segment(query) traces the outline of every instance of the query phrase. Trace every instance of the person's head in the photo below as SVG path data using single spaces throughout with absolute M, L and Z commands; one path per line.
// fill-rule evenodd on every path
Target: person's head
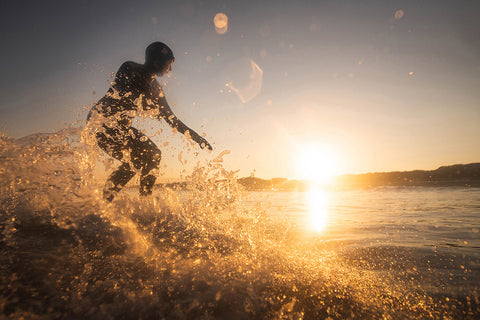
M 164 75 L 170 71 L 171 66 L 175 59 L 172 50 L 165 44 L 161 42 L 155 42 L 146 47 L 145 58 L 145 63 L 155 74 L 160 76 Z

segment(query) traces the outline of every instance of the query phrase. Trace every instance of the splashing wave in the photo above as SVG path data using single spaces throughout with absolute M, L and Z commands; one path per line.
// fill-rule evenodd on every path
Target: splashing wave
M 269 319 L 370 318 L 425 318 L 438 316 L 443 310 L 436 308 L 422 293 L 403 295 L 401 291 L 381 284 L 375 276 L 362 269 L 348 266 L 332 247 L 317 240 L 302 239 L 285 221 L 269 219 L 261 205 L 249 210 L 238 205 L 245 193 L 236 182 L 235 173 L 223 168 L 221 159 L 216 159 L 204 167 L 197 167 L 188 178 L 188 193 L 164 188 L 154 197 L 142 199 L 124 194 L 112 204 L 103 203 L 93 176 L 93 169 L 99 158 L 83 128 L 67 128 L 57 133 L 32 135 L 18 140 L 2 136 L 0 140 L 0 187 L 1 191 L 0 240 L 1 261 L 0 276 L 0 312 L 10 318 L 71 318 L 116 319 L 120 318 L 237 319 Z

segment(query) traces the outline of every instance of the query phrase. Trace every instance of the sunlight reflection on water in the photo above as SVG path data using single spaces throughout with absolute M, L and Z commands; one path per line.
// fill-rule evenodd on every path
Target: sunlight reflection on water
M 321 190 L 317 188 L 312 188 L 308 193 L 308 197 L 309 211 L 311 218 L 311 226 L 315 231 L 320 232 L 327 226 L 328 222 L 328 198 L 325 191 Z

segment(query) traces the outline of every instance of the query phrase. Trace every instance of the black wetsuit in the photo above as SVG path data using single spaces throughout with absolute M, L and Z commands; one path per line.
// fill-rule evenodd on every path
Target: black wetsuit
M 164 96 L 163 91 L 156 79 L 146 72 L 144 66 L 133 62 L 125 62 L 119 69 L 111 86 L 105 96 L 99 100 L 89 113 L 87 120 L 91 123 L 99 119 L 98 123 L 92 124 L 97 128 L 96 137 L 98 145 L 109 155 L 122 162 L 118 169 L 111 174 L 104 190 L 104 197 L 111 202 L 115 193 L 122 189 L 135 174 L 134 168 L 140 171 L 140 195 L 146 195 L 151 194 L 156 177 L 150 172 L 160 166 L 161 153 L 157 146 L 146 136 L 137 129 L 131 126 L 132 120 L 140 110 L 149 112 L 156 117 L 165 119 L 173 127 L 185 126 L 173 114 Z

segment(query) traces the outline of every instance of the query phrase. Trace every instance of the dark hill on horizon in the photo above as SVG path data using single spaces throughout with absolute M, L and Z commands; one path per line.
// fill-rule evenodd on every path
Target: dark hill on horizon
M 345 189 L 368 188 L 383 186 L 430 186 L 434 187 L 449 186 L 480 187 L 480 163 L 473 163 L 469 164 L 457 164 L 449 166 L 442 166 L 435 170 L 424 170 L 381 172 L 358 174 L 348 174 L 335 177 L 328 186 L 335 189 Z M 289 180 L 285 178 L 276 178 L 268 180 L 254 177 L 246 177 L 236 180 L 248 190 L 296 191 L 294 190 L 303 191 L 308 190 L 311 182 L 303 180 Z

